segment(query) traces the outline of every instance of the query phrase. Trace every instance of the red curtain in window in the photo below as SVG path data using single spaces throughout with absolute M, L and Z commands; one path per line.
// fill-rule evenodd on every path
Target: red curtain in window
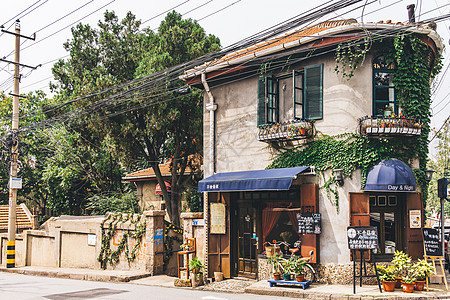
M 262 213 L 263 239 L 263 243 L 264 245 L 267 236 L 271 231 L 277 222 L 281 214 L 281 211 L 275 211 L 269 208 L 265 208 L 267 209 L 263 209 Z
M 290 220 L 293 225 L 294 228 L 296 233 L 297 233 L 300 238 L 301 234 L 298 233 L 297 222 L 297 218 L 296 214 L 301 212 L 301 211 L 300 207 L 299 209 L 288 209 L 287 212 Z

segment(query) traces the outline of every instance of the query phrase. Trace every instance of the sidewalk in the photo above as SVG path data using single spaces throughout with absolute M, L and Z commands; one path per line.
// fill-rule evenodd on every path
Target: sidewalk
M 400 288 L 393 292 L 379 292 L 378 286 L 374 285 L 365 285 L 356 287 L 356 294 L 353 295 L 353 285 L 338 285 L 312 284 L 308 289 L 304 290 L 298 287 L 280 286 L 270 287 L 266 280 L 259 281 L 246 279 L 235 278 L 211 283 L 207 285 L 198 287 L 195 289 L 219 292 L 246 293 L 296 298 L 338 300 L 343 299 L 347 300 L 354 299 L 366 300 L 371 299 L 381 300 L 390 299 L 415 299 L 419 300 L 428 299 L 450 299 L 450 292 L 446 292 L 444 284 L 430 284 L 429 292 L 421 292 L 415 291 L 411 294 L 403 293 Z M 0 266 L 0 272 L 9 272 L 27 275 L 51 277 L 84 280 L 116 282 L 128 282 L 133 284 L 174 288 L 174 282 L 175 278 L 165 275 L 151 276 L 147 273 L 115 270 L 98 270 L 82 269 L 60 268 L 36 267 L 21 267 L 9 269 Z

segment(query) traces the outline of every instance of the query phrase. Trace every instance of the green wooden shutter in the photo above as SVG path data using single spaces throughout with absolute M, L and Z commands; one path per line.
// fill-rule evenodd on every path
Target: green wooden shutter
M 267 123 L 266 120 L 266 78 L 264 77 L 259 77 L 258 80 L 258 94 L 257 115 L 257 124 L 258 126 L 263 125 Z
M 323 66 L 321 63 L 320 65 L 316 65 L 305 67 L 304 72 L 304 116 L 306 120 L 323 119 Z

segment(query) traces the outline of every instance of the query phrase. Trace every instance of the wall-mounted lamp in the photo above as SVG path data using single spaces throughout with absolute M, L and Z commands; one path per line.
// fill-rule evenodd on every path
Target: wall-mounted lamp
M 425 170 L 426 178 L 427 182 L 430 182 L 432 178 L 433 174 L 435 171 L 433 170 Z
M 343 186 L 344 184 L 343 173 L 343 169 L 334 169 L 333 172 L 334 176 L 336 181 L 339 186 Z

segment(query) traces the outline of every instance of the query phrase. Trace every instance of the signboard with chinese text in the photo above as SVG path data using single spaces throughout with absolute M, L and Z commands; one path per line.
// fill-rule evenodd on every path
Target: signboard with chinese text
M 297 223 L 298 233 L 303 234 L 320 234 L 321 232 L 321 214 L 319 213 L 297 213 Z
M 376 227 L 372 226 L 359 226 L 357 227 L 348 227 L 347 230 L 348 242 L 348 246 L 350 250 L 373 250 L 378 248 L 378 232 Z
M 423 238 L 425 251 L 425 255 L 430 256 L 442 256 L 442 249 L 440 240 L 439 236 L 439 232 L 437 229 L 429 228 L 422 228 Z

